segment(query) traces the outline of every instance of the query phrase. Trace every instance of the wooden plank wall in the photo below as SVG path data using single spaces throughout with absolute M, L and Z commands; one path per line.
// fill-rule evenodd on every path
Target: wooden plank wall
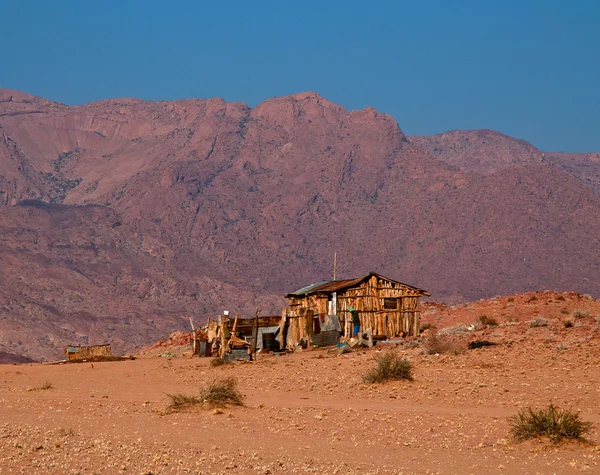
M 351 315 L 348 309 L 352 307 L 358 311 L 362 330 L 371 329 L 374 335 L 397 336 L 402 332 L 408 335 L 418 335 L 420 315 L 418 307 L 420 293 L 416 290 L 372 275 L 368 280 L 358 286 L 338 293 L 337 298 L 337 312 L 340 317 L 343 336 L 352 336 L 352 326 Z M 288 330 L 287 339 L 288 345 L 293 345 L 301 339 L 307 337 L 307 324 L 306 315 L 309 310 L 314 314 L 327 313 L 328 300 L 326 295 L 319 295 L 313 294 L 303 297 L 291 297 L 289 310 L 287 314 L 288 322 Z M 397 299 L 397 309 L 384 309 L 384 299 Z

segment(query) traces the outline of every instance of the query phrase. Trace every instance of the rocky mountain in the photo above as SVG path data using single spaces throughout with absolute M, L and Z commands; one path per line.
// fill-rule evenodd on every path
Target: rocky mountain
M 583 153 L 543 152 L 523 140 L 516 139 L 491 130 L 473 130 L 465 131 L 457 130 L 431 136 L 410 136 L 410 141 L 419 146 L 430 155 L 451 164 L 464 171 L 488 174 L 492 174 L 519 164 L 536 163 L 544 163 L 556 166 L 596 191 L 600 193 L 600 153 Z
M 34 358 L 54 356 L 65 342 L 112 340 L 125 349 L 157 339 L 193 315 L 198 321 L 225 308 L 250 314 L 258 306 L 265 313 L 280 313 L 283 294 L 311 282 L 331 277 L 333 252 L 338 252 L 338 276 L 345 277 L 376 271 L 432 291 L 433 299 L 454 302 L 537 289 L 574 290 L 600 296 L 600 201 L 595 154 L 587 156 L 542 153 L 529 144 L 489 131 L 452 132 L 431 137 L 406 137 L 394 119 L 371 108 L 351 112 L 311 92 L 270 99 L 253 108 L 219 99 L 160 102 L 120 99 L 70 107 L 13 91 L 0 89 L 0 273 L 5 284 L 0 289 L 0 349 Z

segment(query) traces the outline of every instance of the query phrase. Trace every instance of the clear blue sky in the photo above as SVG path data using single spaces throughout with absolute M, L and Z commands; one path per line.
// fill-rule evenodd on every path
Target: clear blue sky
M 449 0 L 391 1 L 313 0 L 176 1 L 0 0 L 0 85 L 70 104 L 127 96 L 153 100 L 219 96 L 231 101 L 243 101 L 253 106 L 265 98 L 312 90 L 352 110 L 371 105 L 393 116 L 407 134 L 431 134 L 453 129 L 491 128 L 524 139 L 547 151 L 600 151 L 600 0 L 453 1 Z

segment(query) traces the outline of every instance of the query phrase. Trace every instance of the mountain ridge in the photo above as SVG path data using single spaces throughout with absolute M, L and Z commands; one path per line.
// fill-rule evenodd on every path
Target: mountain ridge
M 11 266 L 5 274 L 34 275 L 47 264 L 36 263 L 41 254 L 62 270 L 66 265 L 59 249 L 36 249 L 35 236 L 27 243 L 28 252 L 15 252 L 15 228 L 8 226 L 11 220 L 40 239 L 51 240 L 60 233 L 31 202 L 45 202 L 49 212 L 114 216 L 121 225 L 114 228 L 102 217 L 97 241 L 107 243 L 102 283 L 129 267 L 145 269 L 127 278 L 128 286 L 111 288 L 102 298 L 110 302 L 120 291 L 138 303 L 138 288 L 166 289 L 159 295 L 144 293 L 143 303 L 113 305 L 79 320 L 82 335 L 86 332 L 85 318 L 118 318 L 128 311 L 137 312 L 136 320 L 155 341 L 168 325 L 182 325 L 188 315 L 200 320 L 226 309 L 250 314 L 259 306 L 264 313 L 279 313 L 285 292 L 331 276 L 333 252 L 338 252 L 338 275 L 352 277 L 374 270 L 430 290 L 434 299 L 457 302 L 531 290 L 575 290 L 600 296 L 600 216 L 600 168 L 596 168 L 596 155 L 542 153 L 530 144 L 493 131 L 454 131 L 429 137 L 406 136 L 395 119 L 370 107 L 352 112 L 312 92 L 269 99 L 254 107 L 213 98 L 155 102 L 130 99 L 107 100 L 72 107 L 0 89 L 0 250 L 10 248 Z M 26 316 L 34 322 L 63 318 L 73 298 L 49 290 L 58 310 L 53 316 L 0 308 L 0 318 L 13 322 Z M 88 254 L 93 254 L 93 231 L 82 217 L 72 228 L 85 252 L 70 264 L 86 275 Z M 98 308 L 91 283 L 78 297 L 81 308 Z M 42 347 L 54 354 L 69 334 L 57 332 L 54 343 Z M 178 307 L 182 310 L 157 324 L 158 309 Z M 33 285 L 30 297 L 42 304 L 42 278 Z M 132 334 L 120 328 L 122 344 L 125 349 Z M 15 279 L 8 299 L 20 300 Z M 156 255 L 150 260 L 143 243 L 150 243 Z M 112 338 L 108 326 L 102 335 Z M 93 212 L 80 206 L 97 206 Z

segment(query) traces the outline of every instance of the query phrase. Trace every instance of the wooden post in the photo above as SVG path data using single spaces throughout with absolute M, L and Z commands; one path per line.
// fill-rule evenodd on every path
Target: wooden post
M 255 337 L 253 338 L 252 353 L 254 357 L 256 361 L 256 351 L 258 335 L 258 319 L 260 311 L 257 307 L 255 314 L 253 335 Z
M 334 282 L 336 280 L 337 256 L 337 252 L 334 252 L 334 263 L 333 274 L 333 278 Z
M 223 357 L 226 351 L 227 341 L 227 328 L 228 318 L 225 314 L 223 317 L 219 317 L 220 323 L 220 332 L 221 346 L 220 351 L 219 353 L 221 357 Z
M 282 311 L 282 317 L 280 325 L 280 331 L 279 335 L 280 347 L 283 350 L 287 348 L 287 339 L 285 333 L 286 324 L 287 318 L 287 308 L 283 306 Z
M 193 349 L 192 358 L 196 353 L 196 337 L 195 330 L 192 318 L 190 317 L 189 316 L 190 326 L 191 324 L 192 335 L 191 333 L 192 339 L 192 351 Z

